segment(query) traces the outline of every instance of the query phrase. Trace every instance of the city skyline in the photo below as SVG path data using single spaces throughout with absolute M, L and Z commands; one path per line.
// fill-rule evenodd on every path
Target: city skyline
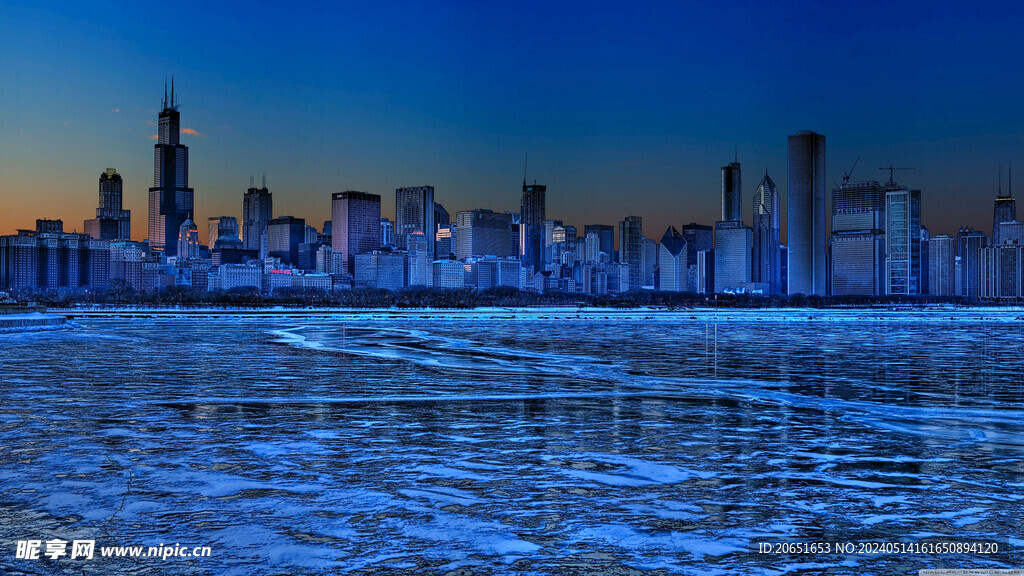
M 267 173 L 277 212 L 316 222 L 328 219 L 330 193 L 362 189 L 382 196 L 382 216 L 394 217 L 392 189 L 430 184 L 451 213 L 479 208 L 517 212 L 522 152 L 530 152 L 529 179 L 548 186 L 548 216 L 581 226 L 595 222 L 613 226 L 630 213 L 644 217 L 645 234 L 656 239 L 666 227 L 689 222 L 714 223 L 720 208 L 720 169 L 738 148 L 740 161 L 752 175 L 766 168 L 778 185 L 785 215 L 787 192 L 785 136 L 800 130 L 813 130 L 829 137 L 826 188 L 840 181 L 858 155 L 863 158 L 853 180 L 885 179 L 875 167 L 893 163 L 917 168 L 899 181 L 924 195 L 924 221 L 933 233 L 954 233 L 963 224 L 988 232 L 998 169 L 1021 156 L 1019 136 L 1024 120 L 1010 96 L 1020 79 L 1007 73 L 1019 14 L 979 15 L 962 8 L 945 7 L 976 26 L 958 26 L 958 19 L 900 5 L 885 19 L 866 13 L 844 14 L 843 26 L 864 45 L 850 54 L 849 37 L 837 42 L 822 31 L 836 15 L 827 8 L 806 6 L 788 13 L 789 22 L 768 7 L 652 7 L 650 11 L 620 14 L 606 7 L 584 16 L 557 5 L 532 18 L 528 7 L 443 3 L 434 12 L 412 7 L 396 16 L 401 21 L 426 18 L 431 33 L 419 32 L 388 47 L 382 56 L 356 42 L 327 41 L 365 23 L 357 37 L 375 48 L 392 34 L 382 9 L 317 7 L 282 16 L 286 28 L 313 16 L 323 20 L 311 29 L 308 41 L 248 34 L 274 21 L 258 3 L 247 17 L 258 23 L 231 52 L 209 55 L 240 31 L 203 35 L 228 20 L 228 10 L 213 11 L 184 29 L 181 49 L 164 54 L 162 47 L 172 36 L 137 32 L 152 9 L 134 7 L 91 19 L 91 12 L 69 5 L 53 11 L 30 6 L 10 6 L 29 33 L 2 23 L 0 60 L 16 88 L 0 89 L 0 105 L 19 113 L 5 117 L 0 152 L 0 233 L 30 226 L 37 217 L 62 218 L 73 229 L 95 212 L 94 174 L 112 166 L 124 177 L 124 208 L 133 211 L 133 239 L 144 238 L 148 176 L 158 84 L 173 72 L 183 110 L 182 141 L 191 148 L 190 186 L 196 189 L 195 217 L 240 216 L 239 199 L 249 175 Z M 723 51 L 720 41 L 707 42 L 731 15 L 736 38 L 755 28 L 765 40 L 763 54 L 750 55 L 749 39 Z M 544 41 L 545 50 L 509 41 L 527 24 Z M 789 68 L 820 67 L 813 87 Z M 303 56 L 297 69 L 273 51 Z M 614 33 L 621 24 L 652 38 Z M 384 59 L 390 67 L 390 77 L 372 69 Z M 418 54 L 407 49 L 437 35 Z M 343 62 L 338 74 L 325 74 L 328 64 Z M 18 56 L 33 54 L 37 71 Z M 751 220 L 749 203 L 743 202 L 743 221 Z M 55 80 L 73 90 L 53 90 Z

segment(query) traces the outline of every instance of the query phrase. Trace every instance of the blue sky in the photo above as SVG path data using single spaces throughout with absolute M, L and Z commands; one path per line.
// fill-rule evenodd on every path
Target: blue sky
M 1014 161 L 1024 170 L 1021 56 L 1024 9 L 935 2 L 844 5 L 812 2 L 594 3 L 456 1 L 452 2 L 302 3 L 291 5 L 212 3 L 4 3 L 0 26 L 0 234 L 31 225 L 36 217 L 62 217 L 71 230 L 95 210 L 97 177 L 108 165 L 122 172 L 136 237 L 145 236 L 145 189 L 152 185 L 152 136 L 165 76 L 175 75 L 183 126 L 199 133 L 187 136 L 198 221 L 219 214 L 238 215 L 250 174 L 266 172 L 277 214 L 299 216 L 318 226 L 329 216 L 330 192 L 357 188 L 383 195 L 385 216 L 393 217 L 394 188 L 431 183 L 450 212 L 478 207 L 517 211 L 525 150 L 530 152 L 529 178 L 548 185 L 548 215 L 575 224 L 614 223 L 629 213 L 643 216 L 646 236 L 659 238 L 665 227 L 693 221 L 712 224 L 720 214 L 720 171 L 737 146 L 744 169 L 744 215 L 750 219 L 752 191 L 766 168 L 785 194 L 786 134 L 809 128 L 827 135 L 829 181 L 838 181 L 860 153 L 855 178 L 885 178 L 876 168 L 891 163 L 916 168 L 898 175 L 900 181 L 923 190 L 924 222 L 936 234 L 966 224 L 989 229 L 998 168 Z

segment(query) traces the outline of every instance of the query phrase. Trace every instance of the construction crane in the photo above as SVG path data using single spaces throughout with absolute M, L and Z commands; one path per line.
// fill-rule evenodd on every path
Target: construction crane
M 848 172 L 844 172 L 843 181 L 844 184 L 847 184 L 849 181 L 855 168 L 861 157 L 859 154 L 852 166 Z
M 894 172 L 897 170 L 912 170 L 915 168 L 901 167 L 896 167 L 891 164 L 887 167 L 880 167 L 879 170 L 888 170 L 890 173 L 890 177 L 888 183 L 890 185 L 895 185 L 894 176 Z

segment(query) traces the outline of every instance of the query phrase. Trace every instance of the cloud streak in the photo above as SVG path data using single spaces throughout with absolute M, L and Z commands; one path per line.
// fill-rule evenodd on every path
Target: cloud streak
M 181 133 L 186 134 L 194 135 L 194 136 L 202 138 L 206 136 L 205 135 L 200 133 L 193 129 L 189 128 L 183 128 L 182 130 L 181 128 Z

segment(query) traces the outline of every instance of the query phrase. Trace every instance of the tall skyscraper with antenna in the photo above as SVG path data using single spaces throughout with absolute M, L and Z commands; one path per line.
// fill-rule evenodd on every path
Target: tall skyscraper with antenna
M 194 190 L 188 185 L 188 147 L 180 144 L 180 119 L 172 77 L 170 94 L 168 98 L 166 83 L 162 107 L 158 117 L 158 134 L 154 152 L 154 186 L 149 189 L 148 224 L 148 235 L 151 250 L 169 256 L 177 256 L 179 229 L 194 211 Z
M 266 177 L 264 173 L 261 188 L 255 187 L 254 178 L 250 177 L 250 186 L 245 193 L 243 199 L 243 208 L 242 239 L 244 247 L 249 250 L 261 250 L 261 239 L 265 238 L 269 221 L 273 218 L 272 201 L 272 196 L 266 185 Z M 262 246 L 267 245 L 264 240 Z
M 993 210 L 992 245 L 995 246 L 1002 244 L 1002 240 L 1000 228 L 1001 223 L 1016 221 L 1016 205 L 1015 200 L 1012 196 L 1012 169 L 1011 167 L 1009 188 L 1007 196 L 1003 196 L 1001 185 L 1001 168 L 1000 166 L 999 177 L 999 184 Z
M 526 179 L 526 166 L 524 161 L 524 177 L 522 189 L 520 221 L 520 245 L 521 265 L 525 268 L 531 268 L 535 272 L 541 271 L 543 266 L 544 228 L 544 221 L 546 217 L 546 186 L 536 184 L 528 185 Z

